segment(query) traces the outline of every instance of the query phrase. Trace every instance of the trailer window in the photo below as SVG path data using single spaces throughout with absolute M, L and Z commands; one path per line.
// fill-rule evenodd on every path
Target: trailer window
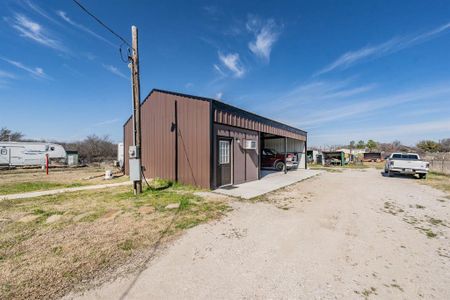
M 7 155 L 7 149 L 3 148 L 0 150 L 0 154 L 3 155 Z

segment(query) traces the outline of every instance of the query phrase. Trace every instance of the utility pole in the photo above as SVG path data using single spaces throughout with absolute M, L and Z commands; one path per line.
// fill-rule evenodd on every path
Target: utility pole
M 142 175 L 141 152 L 141 138 L 140 93 L 139 65 L 138 44 L 138 30 L 136 26 L 132 26 L 132 46 L 131 55 L 129 59 L 131 63 L 132 88 L 133 104 L 133 147 L 130 147 L 129 151 L 130 163 L 130 179 L 133 183 L 134 194 L 140 194 L 142 191 L 142 180 L 141 173 Z

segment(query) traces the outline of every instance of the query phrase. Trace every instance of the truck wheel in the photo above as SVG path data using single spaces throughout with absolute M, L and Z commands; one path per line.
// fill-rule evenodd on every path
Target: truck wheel
M 280 161 L 281 162 L 277 162 L 275 166 L 276 170 L 281 171 L 283 171 L 285 167 L 285 164 L 284 163 Z
M 419 179 L 426 179 L 426 175 L 428 174 L 419 174 Z

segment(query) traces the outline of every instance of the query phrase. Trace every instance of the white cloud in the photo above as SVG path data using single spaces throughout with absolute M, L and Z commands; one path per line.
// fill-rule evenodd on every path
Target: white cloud
M 112 73 L 118 76 L 126 79 L 130 79 L 130 77 L 125 75 L 125 74 L 120 71 L 117 67 L 111 65 L 105 64 L 101 65 L 107 70 Z
M 60 10 L 55 13 L 60 17 L 66 22 L 75 27 L 91 35 L 92 36 L 96 37 L 96 38 L 105 42 L 113 47 L 117 48 L 117 45 L 114 44 L 105 38 L 98 34 L 94 32 L 88 28 L 81 24 L 74 21 L 68 16 L 66 12 Z
M 19 32 L 21 36 L 32 40 L 40 44 L 59 51 L 67 52 L 66 46 L 65 48 L 60 41 L 50 36 L 47 30 L 41 25 L 22 14 L 16 14 L 12 21 L 9 17 L 4 19 L 15 29 Z
M 209 16 L 215 20 L 218 20 L 219 16 L 221 13 L 220 9 L 216 6 L 212 5 L 208 5 L 203 7 L 202 6 L 203 11 Z
M 45 18 L 57 24 L 61 24 L 53 18 L 44 10 L 35 3 L 30 1 L 25 1 L 21 2 L 18 3 L 22 4 L 26 4 L 21 6 L 23 6 L 26 8 L 32 9 L 30 10 L 35 13 L 36 13 Z
M 239 54 L 235 53 L 232 53 L 225 55 L 219 52 L 219 54 L 218 52 L 219 58 L 223 65 L 229 69 L 233 74 L 234 76 L 238 78 L 242 77 L 245 73 L 245 68 L 241 65 Z M 217 67 L 219 66 L 214 65 L 215 69 L 219 71 L 221 69 Z
M 13 74 L 12 73 L 1 70 L 0 71 L 0 78 L 13 79 L 17 77 Z
M 218 92 L 217 94 L 216 92 L 215 99 L 221 100 L 219 99 L 222 99 L 223 93 L 224 92 Z
M 437 120 L 420 122 L 403 124 L 398 124 L 386 126 L 377 126 L 366 128 L 352 128 L 348 129 L 340 128 L 336 131 L 328 130 L 322 134 L 311 134 L 315 144 L 325 143 L 323 144 L 341 144 L 353 140 L 361 140 L 374 139 L 380 141 L 385 141 L 400 140 L 407 143 L 413 144 L 422 139 L 431 139 L 429 138 L 439 136 L 446 137 L 450 132 L 450 119 L 443 119 L 441 120 Z
M 317 76 L 338 69 L 345 69 L 361 61 L 381 57 L 424 42 L 437 36 L 450 28 L 450 23 L 447 23 L 430 31 L 420 34 L 394 38 L 378 45 L 372 46 L 367 46 L 357 50 L 345 53 L 332 63 L 314 74 Z
M 355 85 L 353 78 L 336 81 L 315 81 L 305 84 L 299 85 L 286 92 L 276 95 L 272 95 L 271 98 L 277 101 L 269 101 L 269 110 L 281 116 L 286 115 L 286 112 L 295 111 L 299 106 L 303 107 L 308 106 L 319 106 L 328 107 L 340 104 L 340 105 L 352 99 L 353 97 L 362 95 L 374 89 L 377 85 L 373 83 L 370 83 L 362 85 Z
M 340 105 L 327 109 L 320 109 L 307 114 L 307 117 L 300 120 L 292 118 L 292 121 L 298 126 L 309 126 L 318 124 L 322 124 L 333 121 L 342 120 L 358 117 L 363 117 L 377 112 L 382 109 L 384 109 L 402 104 L 419 101 L 429 101 L 438 97 L 450 97 L 450 83 L 444 83 L 415 89 L 395 94 L 388 95 L 363 99 L 352 100 L 352 102 L 344 105 Z
M 278 39 L 280 33 L 279 28 L 273 19 L 270 19 L 263 23 L 257 18 L 253 16 L 250 16 L 246 25 L 247 30 L 253 33 L 255 39 L 248 44 L 250 50 L 257 56 L 264 59 L 265 61 L 269 61 L 272 48 L 274 44 Z
M 213 67 L 216 72 L 220 75 L 222 76 L 220 77 L 225 77 L 226 75 L 224 71 L 216 64 L 214 64 Z
M 86 52 L 85 55 L 87 59 L 92 61 L 96 59 L 96 57 L 93 53 L 89 52 Z
M 26 71 L 34 77 L 37 78 L 50 79 L 50 78 L 44 71 L 41 67 L 34 67 L 36 68 L 29 67 L 20 62 L 12 60 L 2 57 L 0 57 L 0 59 L 4 60 L 5 61 L 18 68 Z

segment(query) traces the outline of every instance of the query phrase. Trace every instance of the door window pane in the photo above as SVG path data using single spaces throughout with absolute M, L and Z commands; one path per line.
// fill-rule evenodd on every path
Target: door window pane
M 219 141 L 219 164 L 226 164 L 230 163 L 230 142 L 226 141 Z

